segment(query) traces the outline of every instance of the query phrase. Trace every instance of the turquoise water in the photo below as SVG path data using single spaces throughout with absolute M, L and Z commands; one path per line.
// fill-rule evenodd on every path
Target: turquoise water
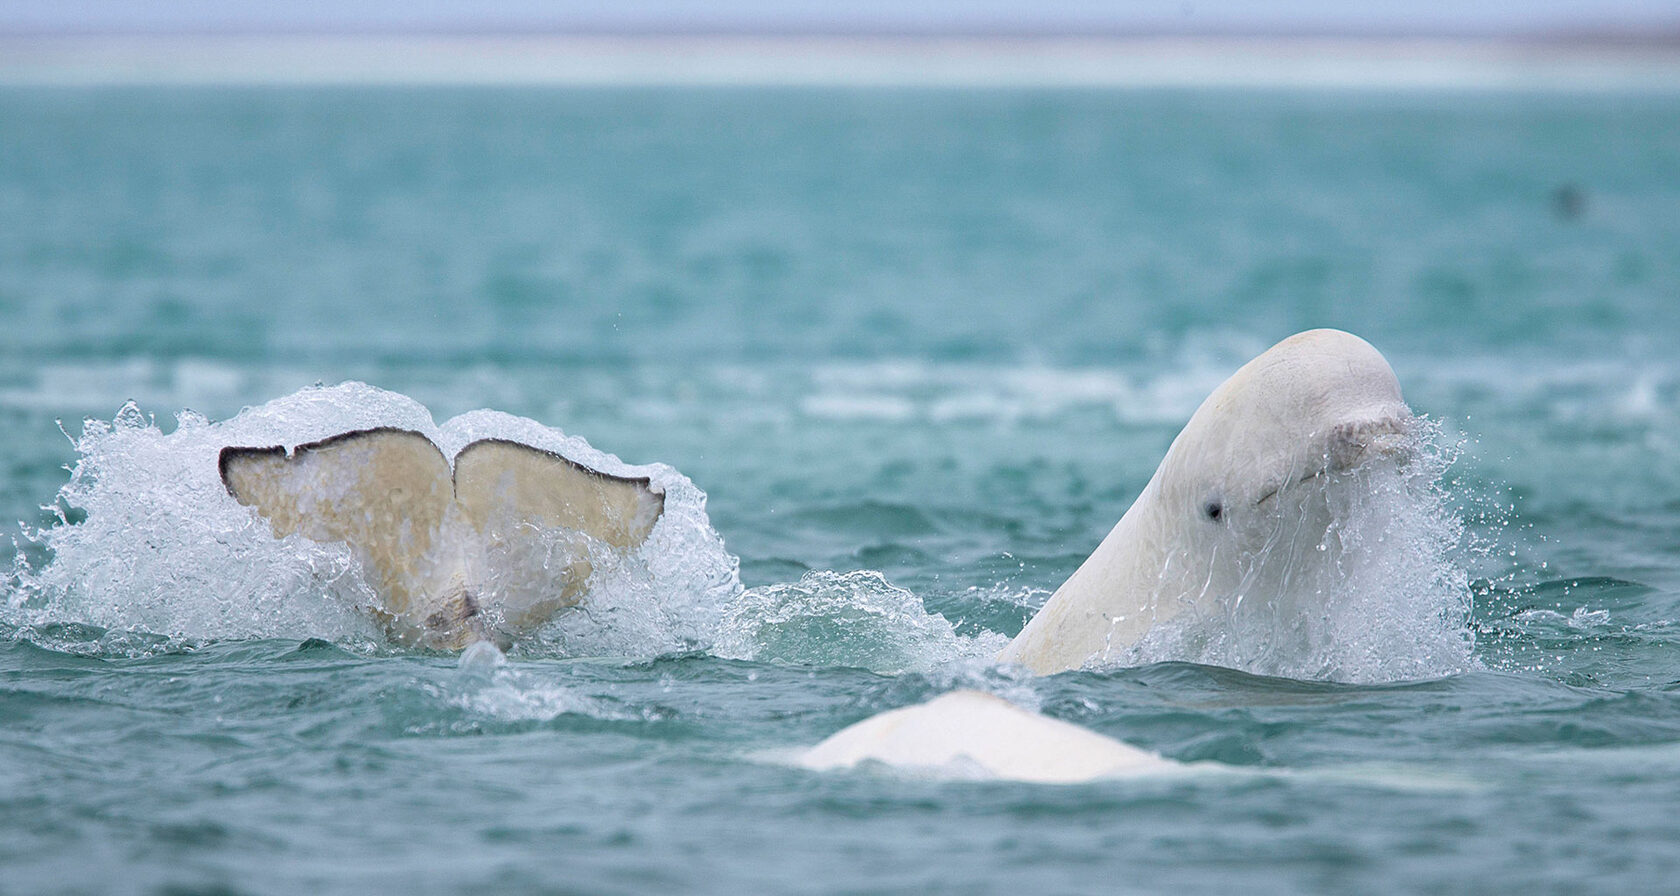
M 1680 145 L 1680 99 L 1673 95 L 1179 91 L 146 89 L 0 90 L 0 518 L 16 521 L 0 629 L 0 892 L 988 892 L 1666 892 L 1680 867 Z M 1140 666 L 1031 678 L 985 662 L 1114 525 L 1199 400 L 1243 361 L 1289 333 L 1318 325 L 1359 332 L 1390 357 L 1413 407 L 1439 425 L 1440 505 L 1465 527 L 1450 559 L 1462 579 L 1462 662 L 1400 637 L 1354 656 L 1299 654 L 1284 676 L 1150 655 Z M 219 443 L 397 421 L 424 429 L 484 406 L 540 422 L 677 482 L 683 522 L 650 587 L 628 587 L 491 664 L 395 648 L 353 606 L 357 576 L 342 554 L 259 539 L 227 504 L 209 464 Z M 778 758 L 865 716 L 961 687 L 979 687 L 1181 761 L 1225 763 L 1235 772 L 1058 787 L 800 771 Z M 477 427 L 544 435 L 530 423 L 479 415 Z

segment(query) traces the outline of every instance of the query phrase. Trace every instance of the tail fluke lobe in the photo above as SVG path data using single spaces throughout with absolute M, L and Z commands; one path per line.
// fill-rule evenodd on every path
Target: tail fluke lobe
M 646 478 L 617 477 L 594 470 L 555 453 L 508 440 L 486 439 L 467 444 L 455 457 L 453 491 L 468 520 L 483 533 L 508 525 L 531 524 L 577 531 L 605 544 L 626 550 L 638 547 L 646 540 L 663 509 L 664 495 Z
M 372 429 L 349 432 L 295 448 L 289 455 L 283 448 L 224 448 L 219 461 L 223 482 L 232 496 L 267 519 L 277 537 L 296 534 L 317 542 L 343 542 L 351 546 L 382 603 L 377 609 L 393 636 L 407 644 L 424 642 L 422 620 L 435 611 L 432 582 L 456 572 L 459 558 L 440 556 L 439 538 L 452 504 L 448 461 L 431 441 L 419 433 L 393 429 Z
M 619 477 L 593 470 L 558 454 L 513 441 L 487 438 L 467 445 L 455 457 L 453 493 L 465 520 L 475 529 L 487 556 L 487 587 L 497 595 L 502 625 L 517 632 L 532 629 L 583 598 L 603 546 L 618 556 L 641 548 L 663 511 L 664 494 L 647 479 Z

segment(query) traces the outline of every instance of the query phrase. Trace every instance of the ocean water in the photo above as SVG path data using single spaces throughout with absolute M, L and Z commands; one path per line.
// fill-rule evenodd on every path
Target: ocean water
M 1680 871 L 1680 219 L 1680 94 L 1670 92 L 132 87 L 0 89 L 0 427 L 0 570 L 0 893 L 525 892 L 1667 893 Z M 1118 520 L 1200 399 L 1245 360 L 1291 332 L 1326 325 L 1362 334 L 1390 358 L 1412 407 L 1432 422 L 1425 482 L 1374 507 L 1412 546 L 1359 560 L 1319 620 L 1338 638 L 1278 641 L 1279 628 L 1163 640 L 1120 665 L 1035 678 L 988 661 Z M 420 428 L 448 446 L 483 434 L 515 436 L 656 476 L 672 497 L 651 557 L 498 661 L 396 647 L 358 608 L 367 588 L 343 549 L 271 538 L 222 492 L 213 464 L 221 445 L 294 443 L 369 424 Z M 958 687 L 978 688 L 1196 766 L 1190 775 L 1061 786 L 800 770 L 784 758 L 857 720 Z M 1372 607 L 1411 608 L 1371 626 Z

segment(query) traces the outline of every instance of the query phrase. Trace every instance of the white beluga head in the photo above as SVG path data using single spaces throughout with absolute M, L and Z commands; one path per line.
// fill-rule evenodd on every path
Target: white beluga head
M 1126 514 L 1079 569 L 1057 591 L 999 658 L 1044 673 L 1115 662 L 1161 623 L 1191 614 L 1228 617 L 1242 609 L 1288 620 L 1315 612 L 1306 602 L 1337 586 L 1337 566 L 1346 556 L 1337 523 L 1364 486 L 1358 479 L 1367 470 L 1404 464 L 1414 444 L 1415 419 L 1402 398 L 1397 379 L 1382 354 L 1360 338 L 1336 330 L 1314 330 L 1291 336 L 1243 366 L 1204 401 L 1172 444 L 1157 471 Z M 1285 624 L 1283 631 L 1309 630 Z

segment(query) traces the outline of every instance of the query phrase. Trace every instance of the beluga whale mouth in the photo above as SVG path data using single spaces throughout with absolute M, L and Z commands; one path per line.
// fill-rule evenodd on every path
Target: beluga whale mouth
M 1323 463 L 1291 481 L 1282 482 L 1264 492 L 1255 504 L 1260 507 L 1285 488 L 1303 484 L 1335 474 L 1348 472 L 1369 461 L 1383 460 L 1406 461 L 1414 454 L 1418 444 L 1417 420 L 1408 411 L 1405 415 L 1379 417 L 1374 419 L 1344 423 L 1332 428 L 1325 438 L 1325 445 L 1319 456 Z
M 1289 337 L 1243 366 L 1205 400 L 1173 442 L 1156 472 L 1112 531 L 998 657 L 1040 673 L 1168 656 L 1281 674 L 1318 675 L 1288 658 L 1290 640 L 1315 643 L 1295 652 L 1305 655 L 1338 635 L 1321 627 L 1324 603 L 1353 589 L 1350 577 L 1374 554 L 1401 550 L 1384 530 L 1382 496 L 1409 488 L 1426 426 L 1405 404 L 1396 375 L 1379 352 L 1362 339 L 1339 330 L 1313 330 Z M 1184 650 L 1139 653 L 1141 646 L 1175 639 Z M 1245 624 L 1266 626 L 1264 632 L 1234 632 Z
M 284 446 L 223 448 L 218 459 L 221 478 L 229 494 L 267 520 L 277 538 L 296 534 L 317 542 L 343 542 L 352 549 L 379 601 L 372 611 L 395 641 L 409 645 L 454 650 L 485 640 L 503 647 L 582 599 L 597 565 L 619 562 L 644 544 L 664 510 L 664 493 L 648 479 L 613 476 L 554 453 L 506 439 L 481 439 L 464 446 L 451 461 L 423 433 L 393 428 L 374 428 L 348 432 L 287 450 Z

